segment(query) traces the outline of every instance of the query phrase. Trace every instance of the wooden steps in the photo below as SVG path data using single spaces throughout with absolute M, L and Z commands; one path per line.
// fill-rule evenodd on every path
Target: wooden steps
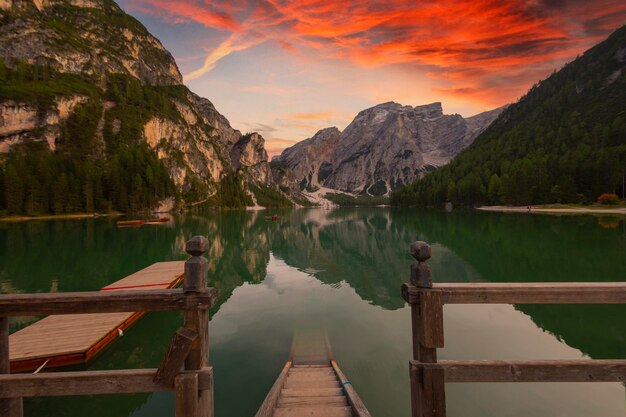
M 123 312 L 119 313 L 73 314 L 48 316 L 10 335 L 9 352 L 12 373 L 33 370 L 44 364 L 46 369 L 54 367 L 88 362 L 122 334 L 129 327 L 142 316 L 143 312 Z M 101 289 L 101 291 L 166 289 L 176 287 L 184 279 L 184 261 L 156 263 Z
M 289 369 L 273 413 L 273 417 L 352 417 L 352 410 L 341 388 L 340 382 L 333 369 L 330 365 L 295 365 Z

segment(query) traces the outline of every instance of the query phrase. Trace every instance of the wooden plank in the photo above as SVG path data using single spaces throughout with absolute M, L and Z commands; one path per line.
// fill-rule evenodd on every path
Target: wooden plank
M 371 415 L 358 395 L 356 391 L 352 385 L 348 380 L 339 367 L 336 361 L 332 359 L 331 364 L 337 375 L 344 390 L 346 396 L 356 417 L 371 417 Z
M 261 406 L 254 417 L 272 417 L 274 414 L 274 409 L 276 405 L 285 381 L 287 378 L 288 372 L 292 364 L 291 361 L 287 361 L 277 379 L 268 393 L 265 398 Z
M 145 311 L 164 311 L 181 310 L 185 308 L 210 308 L 216 299 L 217 293 L 212 287 L 205 292 L 185 295 L 181 289 L 119 290 L 111 291 L 28 294 L 0 294 L 0 315 L 10 316 L 56 315 L 73 314 Z
M 626 304 L 626 282 L 609 282 L 595 283 L 571 282 L 569 283 L 459 283 L 434 284 L 433 288 L 439 289 L 443 292 L 442 297 L 444 304 L 481 304 L 485 303 L 500 304 Z M 418 291 L 414 288 L 408 288 L 409 292 Z
M 175 377 L 175 417 L 197 417 L 198 407 L 198 375 L 194 373 L 192 374 L 180 374 Z
M 458 361 L 446 360 L 438 363 L 444 369 L 446 382 L 626 382 L 626 360 L 546 360 L 524 361 Z
M 183 263 L 178 261 L 156 263 L 107 287 L 106 291 L 83 293 L 32 294 L 0 295 L 0 308 L 6 301 L 5 308 L 13 310 L 19 310 L 19 314 L 52 312 L 59 313 L 96 311 L 96 313 L 78 314 L 58 314 L 49 316 L 11 335 L 10 354 L 13 371 L 21 371 L 35 369 L 48 360 L 46 368 L 87 362 L 117 338 L 142 316 L 142 312 L 131 312 L 135 310 L 181 310 L 186 308 L 207 310 L 216 301 L 217 291 L 213 289 L 195 293 L 185 293 L 181 290 L 166 288 L 178 284 L 183 275 L 180 268 Z M 148 279 L 159 284 L 161 288 L 141 286 L 134 290 L 118 289 L 127 288 L 135 284 L 144 285 Z M 115 311 L 110 313 L 102 313 L 98 311 Z M 66 307 L 69 311 L 57 311 Z
M 446 417 L 445 388 L 444 369 L 437 365 L 426 365 L 417 370 L 421 373 L 420 386 L 422 402 L 422 417 Z
M 321 368 L 329 368 L 329 365 L 319 364 L 299 364 L 297 365 L 293 365 L 293 369 L 297 369 L 295 370 L 301 369 L 312 368 L 310 369 Z
M 120 280 L 106 286 L 101 289 L 105 291 L 134 288 L 146 288 L 150 287 L 163 288 L 169 288 L 176 287 L 184 278 L 184 261 L 170 261 L 166 262 L 157 262 Z
M 421 315 L 420 320 L 420 324 L 418 328 L 420 332 L 419 343 L 425 348 L 444 348 L 443 308 L 441 292 L 436 290 L 422 290 L 420 294 L 421 300 L 419 306 Z
M 197 334 L 197 338 L 192 344 L 191 349 L 185 360 L 185 369 L 190 370 L 201 369 L 209 364 L 209 347 L 208 332 L 209 314 L 208 309 L 187 308 L 184 313 L 184 324 L 185 328 Z M 208 240 L 203 236 L 195 236 L 186 242 L 185 250 L 191 257 L 184 263 L 185 277 L 182 290 L 187 294 L 202 293 L 207 291 L 208 261 L 203 255 L 208 250 Z M 213 417 L 214 409 L 214 394 L 212 388 L 208 390 L 199 390 L 198 395 L 198 417 Z
M 323 406 L 333 405 L 334 406 L 349 406 L 346 396 L 341 395 L 335 396 L 294 396 L 288 397 L 281 395 L 278 402 L 277 407 L 300 407 Z
M 353 417 L 352 411 L 351 407 L 313 407 L 309 408 L 294 407 L 290 408 L 277 408 L 272 417 L 304 417 L 302 416 L 311 417 Z
M 0 317 L 0 375 L 5 375 L 10 373 L 9 344 L 9 321 L 8 317 Z M 0 398 L 0 416 L 7 417 L 23 417 L 23 404 L 21 396 L 20 398 Z
M 56 396 L 108 394 L 172 391 L 172 387 L 166 387 L 152 381 L 157 369 L 135 369 L 133 370 L 90 371 L 26 374 L 0 375 L 0 398 L 21 397 Z M 191 373 L 198 373 L 198 390 L 207 390 L 212 388 L 212 368 L 208 367 Z M 182 373 L 190 373 L 188 370 Z
M 154 382 L 168 386 L 172 386 L 176 377 L 182 369 L 186 358 L 191 349 L 193 343 L 198 337 L 197 333 L 188 330 L 180 327 L 174 335 L 166 353 L 154 377 Z M 181 385 L 190 384 L 192 383 L 186 380 L 180 380 Z
M 287 381 L 292 382 L 316 382 L 325 383 L 323 382 L 336 383 L 338 378 L 334 375 L 326 375 L 324 374 L 320 375 L 312 374 L 314 375 L 306 374 L 289 374 L 287 380 Z
M 343 390 L 340 388 L 329 388 L 307 389 L 288 389 L 286 388 L 281 391 L 281 397 L 297 397 L 299 396 L 316 397 L 333 396 L 342 395 Z
M 284 388 L 295 389 L 322 388 L 335 388 L 341 386 L 338 380 L 336 379 L 332 381 L 309 381 L 305 380 L 295 381 L 291 381 L 287 379 L 284 384 Z

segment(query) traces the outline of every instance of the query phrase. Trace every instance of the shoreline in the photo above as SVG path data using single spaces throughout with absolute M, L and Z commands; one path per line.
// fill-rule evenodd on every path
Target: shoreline
M 46 220 L 69 219 L 84 219 L 89 218 L 110 217 L 114 217 L 124 215 L 121 213 L 111 213 L 101 214 L 76 213 L 72 214 L 45 215 L 39 216 L 14 216 L 0 217 L 0 222 L 18 222 L 36 220 Z
M 481 206 L 476 208 L 477 210 L 495 212 L 529 213 L 531 214 L 535 213 L 542 214 L 609 214 L 626 215 L 626 207 L 603 208 L 571 207 L 565 207 L 559 208 L 539 206 L 513 206 Z

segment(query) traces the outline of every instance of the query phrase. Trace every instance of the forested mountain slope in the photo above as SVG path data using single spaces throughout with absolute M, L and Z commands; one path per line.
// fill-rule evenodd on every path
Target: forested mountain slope
M 399 205 L 437 205 L 448 201 L 465 205 L 488 204 L 522 205 L 543 203 L 592 202 L 601 194 L 607 192 L 621 193 L 622 178 L 626 169 L 626 25 L 576 59 L 534 86 L 516 103 L 509 106 L 473 144 L 448 164 L 392 194 L 392 203 Z
M 209 200 L 214 205 L 240 206 L 252 203 L 251 193 L 281 195 L 273 184 L 263 138 L 257 134 L 243 135 L 232 127 L 207 99 L 199 97 L 182 84 L 182 77 L 172 56 L 137 20 L 126 14 L 113 0 L 5 0 L 0 6 L 0 212 L 11 214 L 34 214 L 120 210 L 125 212 L 151 209 L 167 199 L 188 204 Z

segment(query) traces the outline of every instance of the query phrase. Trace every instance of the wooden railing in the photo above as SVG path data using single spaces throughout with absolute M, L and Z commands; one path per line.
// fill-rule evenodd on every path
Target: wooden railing
M 402 285 L 402 296 L 411 306 L 413 345 L 413 359 L 410 364 L 411 403 L 412 417 L 446 417 L 445 384 L 459 382 L 626 382 L 626 360 L 587 360 L 475 361 L 437 360 L 437 348 L 444 348 L 443 305 L 451 304 L 626 304 L 626 282 L 598 283 L 480 283 L 432 284 L 432 271 L 426 262 L 431 256 L 431 247 L 422 241 L 411 244 L 410 253 L 417 261 L 411 265 L 410 283 Z
M 208 241 L 205 237 L 195 236 L 186 243 L 186 252 L 191 255 L 184 267 L 185 277 L 182 289 L 67 293 L 47 294 L 18 294 L 0 295 L 0 417 L 23 417 L 22 397 L 28 397 L 133 393 L 167 391 L 175 391 L 175 417 L 213 417 L 213 373 L 208 361 L 208 315 L 217 298 L 217 290 L 207 287 L 207 260 L 202 255 L 208 250 Z M 9 316 L 99 313 L 145 311 L 184 310 L 184 325 L 175 333 L 159 369 L 135 369 L 24 374 L 10 374 L 9 341 Z

